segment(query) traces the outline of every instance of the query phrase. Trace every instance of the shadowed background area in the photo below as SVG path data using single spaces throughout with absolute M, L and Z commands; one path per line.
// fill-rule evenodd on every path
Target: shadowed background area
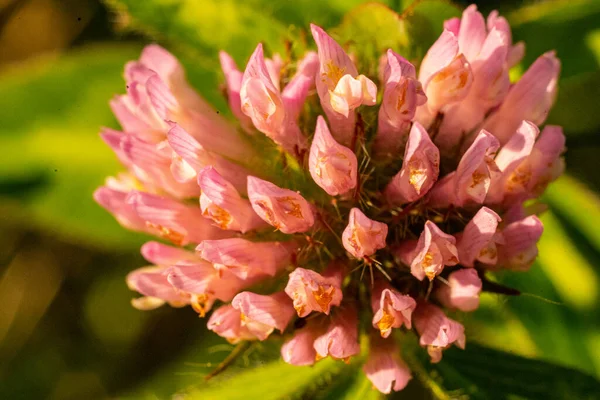
M 234 347 L 214 335 L 206 334 L 205 322 L 189 309 L 162 308 L 148 313 L 135 310 L 129 303 L 134 294 L 124 285 L 127 272 L 144 264 L 138 248 L 148 237 L 123 230 L 92 198 L 92 191 L 120 169 L 117 159 L 97 135 L 100 126 L 119 128 L 107 104 L 112 95 L 126 91 L 122 75 L 124 63 L 137 57 L 143 45 L 152 41 L 147 33 L 182 57 L 190 81 L 219 111 L 229 113 L 219 88 L 218 49 L 228 50 L 241 65 L 259 40 L 271 40 L 282 32 L 296 32 L 314 22 L 328 28 L 339 24 L 345 13 L 363 1 L 355 0 L 272 2 L 261 0 L 152 0 L 147 2 L 128 0 L 0 0 L 0 181 L 0 399 L 164 398 L 190 386 L 203 386 L 203 379 Z M 600 3 L 594 0 L 514 1 L 476 1 L 484 14 L 497 7 L 511 22 L 515 41 L 524 40 L 528 46 L 525 60 L 512 72 L 518 77 L 541 53 L 555 48 L 563 66 L 557 102 L 547 122 L 563 125 L 567 136 L 567 174 L 551 186 L 543 198 L 550 208 L 542 217 L 545 227 L 538 260 L 528 273 L 513 273 L 498 277 L 502 282 L 523 292 L 518 298 L 484 294 L 480 310 L 464 318 L 470 340 L 519 355 L 543 359 L 600 377 L 600 186 L 598 155 L 600 147 Z M 236 362 L 241 366 L 260 362 L 258 354 L 271 354 L 274 350 L 258 345 Z M 424 394 L 415 382 L 397 398 L 420 398 Z M 318 385 L 330 384 L 333 377 L 298 373 L 297 379 L 320 379 Z M 403 11 L 411 1 L 393 0 L 383 2 L 395 11 Z M 324 398 L 314 389 L 293 397 Z M 454 2 L 461 8 L 471 2 Z

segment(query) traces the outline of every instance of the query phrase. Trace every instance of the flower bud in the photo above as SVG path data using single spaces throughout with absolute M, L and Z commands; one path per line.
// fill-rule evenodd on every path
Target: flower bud
M 201 257 L 213 264 L 217 270 L 227 269 L 232 273 L 242 279 L 259 276 L 274 276 L 276 272 L 290 263 L 292 253 L 294 246 L 294 242 L 254 242 L 240 238 L 229 238 L 231 239 L 213 240 L 205 240 L 199 244 L 196 250 Z
M 249 292 L 240 292 L 232 301 L 232 306 L 241 313 L 241 324 L 260 340 L 264 340 L 277 328 L 281 333 L 286 327 L 295 313 L 290 300 L 284 292 L 280 292 L 270 295 L 260 295 Z
M 201 170 L 198 174 L 198 184 L 201 188 L 200 203 L 200 207 L 204 216 L 210 218 L 216 225 L 222 229 L 239 231 L 243 233 L 266 226 L 266 224 L 255 214 L 249 201 L 242 198 L 234 187 L 218 173 L 214 167 L 210 166 Z
M 456 240 L 453 236 L 442 232 L 432 221 L 427 221 L 424 226 L 424 229 L 416 243 L 413 241 L 406 242 L 399 248 L 397 253 L 402 262 L 411 266 L 411 274 L 421 281 L 427 276 L 430 281 L 440 274 L 445 266 L 451 266 L 455 265 L 459 262 L 457 250 L 455 246 Z
M 363 367 L 364 372 L 375 388 L 383 393 L 388 394 L 393 390 L 398 391 L 404 389 L 412 377 L 408 366 L 400 359 L 399 350 L 393 339 L 383 339 L 375 335 L 371 335 L 369 353 L 367 360 Z
M 322 312 L 328 315 L 332 306 L 339 306 L 343 296 L 341 287 L 342 281 L 342 274 L 341 267 L 335 263 L 330 265 L 326 271 L 322 275 L 314 271 L 302 268 L 297 268 L 289 275 L 289 279 L 285 290 L 286 294 L 293 300 L 294 307 L 299 317 L 305 317 L 313 311 Z
M 225 339 L 232 344 L 235 344 L 244 340 L 255 340 L 256 338 L 248 329 L 247 327 L 242 324 L 240 311 L 234 308 L 230 305 L 224 305 L 214 311 L 208 321 L 207 325 L 208 329 L 214 332 Z
M 386 224 L 370 219 L 364 215 L 360 209 L 356 208 L 352 208 L 349 217 L 349 222 L 342 235 L 342 241 L 345 249 L 356 258 L 362 258 L 373 255 L 376 251 L 385 247 L 388 228 Z
M 406 140 L 405 136 L 408 132 L 417 107 L 423 105 L 427 100 L 420 83 L 416 78 L 415 67 L 402 57 L 390 49 L 387 53 L 382 73 L 385 86 L 382 103 L 379 111 L 377 135 L 373 146 L 376 153 L 394 155 L 400 151 Z
M 467 268 L 452 272 L 448 277 L 448 284 L 443 284 L 436 292 L 436 297 L 446 308 L 454 308 L 466 312 L 471 312 L 475 310 L 479 307 L 479 296 L 482 289 L 482 282 L 478 275 L 476 270 L 472 268 Z
M 372 322 L 373 327 L 379 330 L 382 337 L 387 338 L 391 334 L 392 328 L 399 328 L 404 324 L 409 330 L 411 327 L 411 316 L 416 306 L 415 300 L 409 296 L 401 294 L 385 282 L 379 280 L 376 284 L 372 292 L 371 302 L 374 315 Z
M 339 359 L 347 361 L 352 356 L 360 353 L 360 347 L 358 341 L 358 319 L 356 307 L 350 305 L 346 305 L 336 310 L 325 333 L 318 337 L 314 342 L 314 348 L 316 351 L 316 358 L 321 359 L 330 356 L 335 359 Z
M 413 319 L 417 332 L 420 336 L 420 346 L 426 346 L 432 363 L 436 363 L 442 360 L 442 351 L 455 343 L 457 347 L 464 349 L 465 345 L 465 337 L 463 325 L 447 317 L 439 307 L 422 301 L 416 308 Z
M 410 132 L 404 156 L 402 168 L 393 178 L 386 188 L 384 193 L 388 202 L 395 205 L 399 205 L 415 201 L 425 195 L 431 188 L 438 178 L 439 172 L 440 155 L 438 150 L 431 140 L 426 130 L 417 122 L 415 121 Z
M 309 160 L 309 170 L 314 181 L 329 194 L 333 196 L 346 193 L 357 186 L 357 160 L 355 155 L 350 149 L 337 143 L 330 133 L 326 123 L 322 116 L 318 116 L 314 138 L 310 149 Z
M 282 232 L 288 234 L 307 231 L 314 223 L 314 218 L 312 210 L 309 203 L 298 193 L 288 189 L 283 189 L 267 181 L 251 176 L 247 178 L 248 186 L 248 195 L 253 208 L 257 215 L 271 225 Z

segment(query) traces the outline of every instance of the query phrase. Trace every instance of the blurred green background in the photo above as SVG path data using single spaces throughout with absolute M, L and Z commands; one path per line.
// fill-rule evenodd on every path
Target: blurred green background
M 221 111 L 228 113 L 219 88 L 218 49 L 228 50 L 242 65 L 258 41 L 264 41 L 272 51 L 282 47 L 279 37 L 297 35 L 312 21 L 327 28 L 336 27 L 359 0 L 309 1 L 213 0 L 0 0 L 0 305 L 0 399 L 166 398 L 189 387 L 203 389 L 203 378 L 233 347 L 212 335 L 206 335 L 204 324 L 191 310 L 166 308 L 144 313 L 129 306 L 132 297 L 123 280 L 129 270 L 145 265 L 137 249 L 146 238 L 124 230 L 92 200 L 92 191 L 120 169 L 117 160 L 97 135 L 100 126 L 118 127 L 107 104 L 113 94 L 124 92 L 123 64 L 137 57 L 144 44 L 156 40 L 180 56 L 187 69 L 190 82 Z M 469 340 L 522 356 L 533 357 L 600 377 L 600 173 L 600 0 L 511 1 L 476 1 L 484 14 L 497 7 L 511 22 L 515 41 L 525 40 L 528 54 L 514 74 L 522 72 L 539 54 L 555 48 L 563 65 L 558 100 L 547 122 L 563 125 L 567 136 L 567 175 L 551 186 L 543 198 L 550 208 L 542 217 L 546 229 L 540 245 L 540 259 L 529 272 L 505 274 L 498 279 L 525 293 L 517 298 L 483 294 L 481 309 L 464 318 Z M 317 378 L 328 365 L 325 361 L 316 368 L 296 372 L 286 391 L 272 390 L 260 398 L 319 397 L 318 392 L 293 392 L 307 380 L 320 379 L 323 386 L 333 374 Z M 460 13 L 460 9 L 440 0 L 424 1 L 419 5 L 426 24 L 439 6 L 446 16 Z M 269 353 L 268 348 L 245 353 L 240 365 L 259 363 L 259 352 Z M 234 391 L 224 394 L 214 391 L 196 398 L 238 398 Z M 411 1 L 384 1 L 394 11 L 403 11 Z M 359 381 L 347 384 L 363 395 L 369 386 Z M 242 377 L 240 384 L 256 385 L 253 375 Z M 413 393 L 411 388 L 403 398 L 421 398 Z M 349 398 L 339 393 L 319 398 Z M 288 370 L 276 363 L 272 372 Z M 242 388 L 243 398 L 255 398 Z M 454 2 L 460 8 L 469 2 Z

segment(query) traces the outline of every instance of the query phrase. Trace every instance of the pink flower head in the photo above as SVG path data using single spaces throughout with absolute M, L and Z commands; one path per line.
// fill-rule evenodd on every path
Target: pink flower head
M 341 268 L 338 264 L 332 263 L 322 275 L 314 271 L 302 268 L 297 268 L 289 275 L 289 279 L 284 292 L 293 300 L 294 307 L 299 317 L 305 317 L 313 311 L 318 312 L 322 312 L 328 315 L 332 306 L 339 306 L 343 296 L 341 287 L 342 283 L 342 272 Z
M 231 304 L 235 309 L 240 311 L 241 315 L 242 326 L 246 327 L 259 340 L 264 340 L 276 329 L 283 332 L 295 313 L 291 302 L 287 295 L 283 292 L 278 292 L 271 295 L 260 295 L 249 292 L 240 292 L 233 300 Z
M 476 270 L 472 268 L 465 268 L 453 272 L 447 277 L 448 284 L 443 284 L 436 292 L 437 299 L 446 307 L 458 309 L 465 312 L 471 312 L 475 310 L 479 307 L 479 296 L 482 289 L 482 282 L 478 275 Z
M 436 114 L 445 106 L 461 100 L 467 95 L 473 80 L 471 67 L 465 56 L 459 52 L 459 45 L 457 37 L 451 31 L 445 30 L 428 51 L 421 64 L 419 75 L 419 80 L 422 84 L 427 98 L 427 103 L 419 108 L 416 119 L 428 128 Z
M 426 346 L 432 363 L 436 363 L 440 361 L 442 357 L 442 350 L 448 348 L 451 344 L 455 343 L 457 347 L 464 349 L 465 345 L 465 337 L 463 325 L 447 317 L 442 310 L 438 307 L 429 303 L 423 302 L 418 304 L 413 319 L 417 332 L 420 336 L 420 346 Z
M 375 335 L 371 335 L 370 340 L 369 356 L 363 367 L 364 372 L 375 388 L 383 393 L 388 394 L 393 390 L 398 391 L 404 389 L 412 377 L 409 368 L 399 357 L 399 350 L 393 339 L 383 339 Z
M 322 116 L 318 116 L 314 138 L 310 149 L 309 160 L 309 170 L 314 181 L 329 194 L 333 196 L 346 193 L 357 186 L 357 160 L 355 154 L 348 148 L 337 143 L 330 133 L 326 123 Z
M 309 203 L 298 193 L 288 189 L 283 189 L 271 183 L 249 175 L 247 180 L 248 184 L 248 195 L 254 211 L 265 221 L 279 230 L 284 233 L 288 233 L 305 232 L 314 225 L 314 218 L 312 210 Z
M 224 305 L 214 311 L 208 321 L 207 325 L 208 329 L 214 332 L 228 341 L 233 344 L 237 343 L 244 340 L 255 340 L 256 338 L 254 334 L 250 332 L 248 328 L 242 324 L 241 312 L 230 305 Z
M 406 242 L 398 249 L 398 255 L 403 262 L 411 267 L 411 274 L 421 281 L 426 277 L 430 280 L 434 279 L 436 275 L 439 275 L 445 266 L 451 266 L 456 265 L 459 261 L 458 256 L 458 252 L 455 246 L 456 240 L 453 236 L 442 232 L 432 221 L 427 221 L 417 243 Z
M 498 264 L 505 266 L 503 267 L 519 270 L 527 270 L 534 261 L 538 254 L 537 243 L 543 232 L 543 225 L 539 218 L 535 216 L 529 216 L 520 220 L 507 224 L 502 231 L 502 235 L 504 239 L 504 245 L 500 247 Z
M 528 120 L 537 125 L 543 124 L 556 98 L 558 77 L 561 66 L 553 50 L 539 57 L 524 74 L 520 80 L 511 87 L 501 106 L 485 122 L 483 127 L 494 134 L 502 144 L 507 143 L 523 120 Z
M 368 78 L 363 75 L 359 75 L 357 70 L 349 56 L 345 52 L 323 29 L 311 23 L 311 31 L 318 48 L 319 70 L 316 79 L 316 87 L 323 109 L 327 116 L 336 140 L 344 145 L 350 144 L 351 138 L 354 133 L 355 119 L 354 109 L 363 104 L 368 105 L 375 105 L 377 93 L 376 85 Z
M 497 231 L 498 224 L 501 220 L 497 213 L 486 207 L 482 207 L 469 222 L 465 227 L 464 231 L 459 235 L 457 235 L 457 246 L 460 261 L 463 266 L 469 267 L 473 267 L 476 261 L 492 265 L 496 264 L 497 260 L 497 249 L 496 244 L 499 239 Z
M 388 232 L 388 228 L 386 224 L 373 220 L 364 215 L 360 209 L 353 207 L 350 211 L 349 222 L 342 235 L 342 240 L 344 248 L 355 257 L 360 259 L 372 255 L 378 250 L 386 247 L 386 239 Z
M 242 72 L 228 53 L 219 53 L 230 112 L 226 117 L 217 112 L 187 84 L 180 62 L 165 50 L 154 45 L 145 48 L 139 60 L 126 64 L 127 93 L 110 102 L 122 129 L 101 129 L 101 138 L 112 149 L 125 171 L 109 179 L 93 196 L 123 227 L 167 239 L 173 246 L 153 241 L 142 246 L 142 254 L 153 266 L 133 271 L 127 283 L 142 296 L 131 301 L 136 308 L 151 309 L 167 303 L 177 307 L 189 305 L 203 317 L 217 301 L 225 303 L 211 314 L 207 327 L 232 343 L 247 340 L 265 340 L 277 329 L 286 336 L 280 353 L 287 364 L 310 365 L 324 357 L 346 360 L 360 353 L 359 337 L 369 330 L 370 351 L 364 352 L 364 372 L 376 388 L 385 394 L 405 388 L 411 376 L 394 343 L 394 328 L 408 332 L 414 326 L 434 363 L 442 358 L 442 350 L 454 343 L 464 348 L 464 326 L 446 317 L 445 309 L 472 311 L 478 307 L 484 273 L 501 269 L 524 270 L 535 260 L 543 227 L 534 213 L 544 209 L 537 201 L 549 183 L 563 173 L 565 140 L 561 127 L 545 126 L 540 134 L 537 124 L 543 123 L 555 98 L 560 63 L 552 51 L 539 58 L 518 82 L 510 84 L 509 71 L 524 55 L 523 43 L 513 44 L 509 22 L 493 11 L 486 20 L 473 4 L 459 17 L 444 22 L 444 31 L 421 61 L 413 51 L 410 62 L 390 49 L 372 57 L 377 45 L 349 56 L 340 45 L 358 46 L 347 34 L 363 28 L 360 21 L 350 18 L 339 32 L 345 43 L 336 43 L 322 28 L 310 25 L 318 51 L 308 51 L 298 59 L 295 45 L 281 57 L 265 58 L 262 45 L 258 45 Z M 371 80 L 376 73 L 384 91 L 377 106 L 377 87 Z
M 295 153 L 306 148 L 306 141 L 295 120 L 288 115 L 285 103 L 278 88 L 273 81 L 264 59 L 262 45 L 259 44 L 250 59 L 244 73 L 240 92 L 242 111 L 251 118 L 256 128 L 288 151 Z
M 243 279 L 250 277 L 261 276 L 274 276 L 278 270 L 288 265 L 290 262 L 294 246 L 293 242 L 252 242 L 248 240 L 240 238 L 229 238 L 231 239 L 211 240 L 204 240 L 196 249 L 200 257 L 212 263 L 217 270 L 228 270 L 235 275 Z
M 231 183 L 226 180 L 218 173 L 214 167 L 208 166 L 201 170 L 198 174 L 198 184 L 202 191 L 200 197 L 200 207 L 204 216 L 211 219 L 216 225 L 222 229 L 239 231 L 243 233 L 259 228 L 264 227 L 265 223 L 255 214 L 249 201 L 241 198 L 238 192 Z
M 358 319 L 356 307 L 349 305 L 344 305 L 334 313 L 325 333 L 316 338 L 314 342 L 314 348 L 316 351 L 316 358 L 321 359 L 330 356 L 335 359 L 348 361 L 350 357 L 359 353 L 360 349 L 358 341 Z
M 374 315 L 372 321 L 373 327 L 379 330 L 382 337 L 387 338 L 391 334 L 392 328 L 399 328 L 404 324 L 409 330 L 411 327 L 411 316 L 416 306 L 415 300 L 409 296 L 400 293 L 384 281 L 379 280 L 372 291 L 371 300 L 372 308 Z
M 198 243 L 210 237 L 224 237 L 228 236 L 226 233 L 211 225 L 209 221 L 204 218 L 199 208 L 187 206 L 172 199 L 142 192 L 131 191 L 126 200 L 135 211 L 140 218 L 145 221 L 146 229 L 150 232 L 158 236 L 168 240 L 177 245 L 184 245 L 190 243 Z
M 310 365 L 314 364 L 317 358 L 317 353 L 314 347 L 315 340 L 323 333 L 323 329 L 317 320 L 307 321 L 305 326 L 297 330 L 292 338 L 283 344 L 281 348 L 281 355 L 284 361 L 289 364 L 302 366 L 303 365 Z
M 374 145 L 374 151 L 380 154 L 384 153 L 393 155 L 400 150 L 406 141 L 405 136 L 408 132 L 417 107 L 423 105 L 427 100 L 420 83 L 416 78 L 415 67 L 398 54 L 389 49 L 381 72 L 385 86 L 382 103 L 379 111 L 377 135 Z
M 438 150 L 431 140 L 426 130 L 417 122 L 415 122 L 410 132 L 404 156 L 402 168 L 392 179 L 385 190 L 386 199 L 392 204 L 399 205 L 417 200 L 426 194 L 431 188 L 437 179 L 439 174 L 440 155 Z

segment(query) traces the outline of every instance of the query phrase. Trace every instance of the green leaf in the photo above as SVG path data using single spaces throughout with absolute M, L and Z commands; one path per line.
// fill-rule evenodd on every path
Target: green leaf
M 595 134 L 600 128 L 600 113 L 597 112 L 598 106 L 597 102 L 600 97 L 600 71 L 585 73 L 564 79 L 560 82 L 557 100 L 549 116 L 547 123 L 559 125 L 563 126 L 567 135 L 580 134 L 586 133 Z
M 12 186 L 10 197 L 22 197 L 25 190 L 30 190 L 25 200 L 10 204 L 20 211 L 7 216 L 13 218 L 25 211 L 25 224 L 32 224 L 56 234 L 69 241 L 104 246 L 128 247 L 141 242 L 141 237 L 120 227 L 108 213 L 93 201 L 92 194 L 95 188 L 102 184 L 106 176 L 114 174 L 121 169 L 113 153 L 97 135 L 101 125 L 116 126 L 107 101 L 116 93 L 125 91 L 122 75 L 123 65 L 127 60 L 138 57 L 139 48 L 135 46 L 101 46 L 93 47 L 58 58 L 47 57 L 23 64 L 4 73 L 0 78 L 0 121 L 0 144 L 5 154 L 14 154 L 0 159 L 0 180 L 13 184 L 4 184 L 5 190 Z M 43 190 L 33 190 L 27 182 L 34 184 L 43 180 Z
M 148 34 L 153 38 L 171 43 L 170 48 L 183 47 L 188 54 L 193 54 L 203 57 L 207 65 L 218 65 L 218 50 L 225 50 L 239 62 L 246 60 L 260 41 L 272 51 L 284 53 L 284 44 L 283 39 L 286 32 L 286 26 L 274 19 L 261 7 L 232 0 L 148 0 L 144 1 L 132 0 L 106 0 L 107 4 L 116 10 L 126 22 L 126 27 Z
M 574 178 L 568 175 L 563 175 L 562 177 L 550 185 L 543 196 L 543 200 L 549 204 L 556 213 L 567 221 L 578 231 L 581 232 L 598 253 L 600 255 L 600 199 L 596 193 Z
M 226 399 L 233 400 L 259 399 L 264 400 L 278 400 L 284 398 L 299 398 L 308 391 L 326 388 L 333 382 L 333 378 L 342 371 L 351 368 L 338 360 L 325 359 L 310 367 L 300 367 L 287 364 L 281 360 L 276 361 L 244 371 L 230 378 L 215 383 L 204 389 L 193 391 L 189 394 L 189 399 L 216 400 Z
M 598 29 L 598 19 L 600 15 L 600 2 L 593 0 L 557 0 L 555 1 L 544 1 L 528 4 L 507 14 L 507 18 L 511 24 L 513 32 L 514 41 L 524 41 L 526 45 L 526 53 L 523 61 L 524 65 L 529 65 L 540 55 L 549 50 L 556 50 L 559 58 L 563 60 L 561 77 L 565 78 L 586 72 L 596 71 L 598 67 L 598 58 L 590 47 L 586 39 L 590 33 Z
M 594 399 L 600 391 L 600 382 L 588 375 L 574 369 L 562 367 L 542 361 L 530 359 L 495 350 L 470 342 L 464 351 L 453 347 L 444 352 L 443 360 L 438 364 L 429 364 L 422 355 L 410 358 L 410 364 L 426 375 L 418 375 L 426 384 L 444 388 L 444 392 L 437 391 L 437 398 L 446 399 L 460 398 L 466 396 L 471 399 L 505 399 L 509 398 L 530 399 Z

